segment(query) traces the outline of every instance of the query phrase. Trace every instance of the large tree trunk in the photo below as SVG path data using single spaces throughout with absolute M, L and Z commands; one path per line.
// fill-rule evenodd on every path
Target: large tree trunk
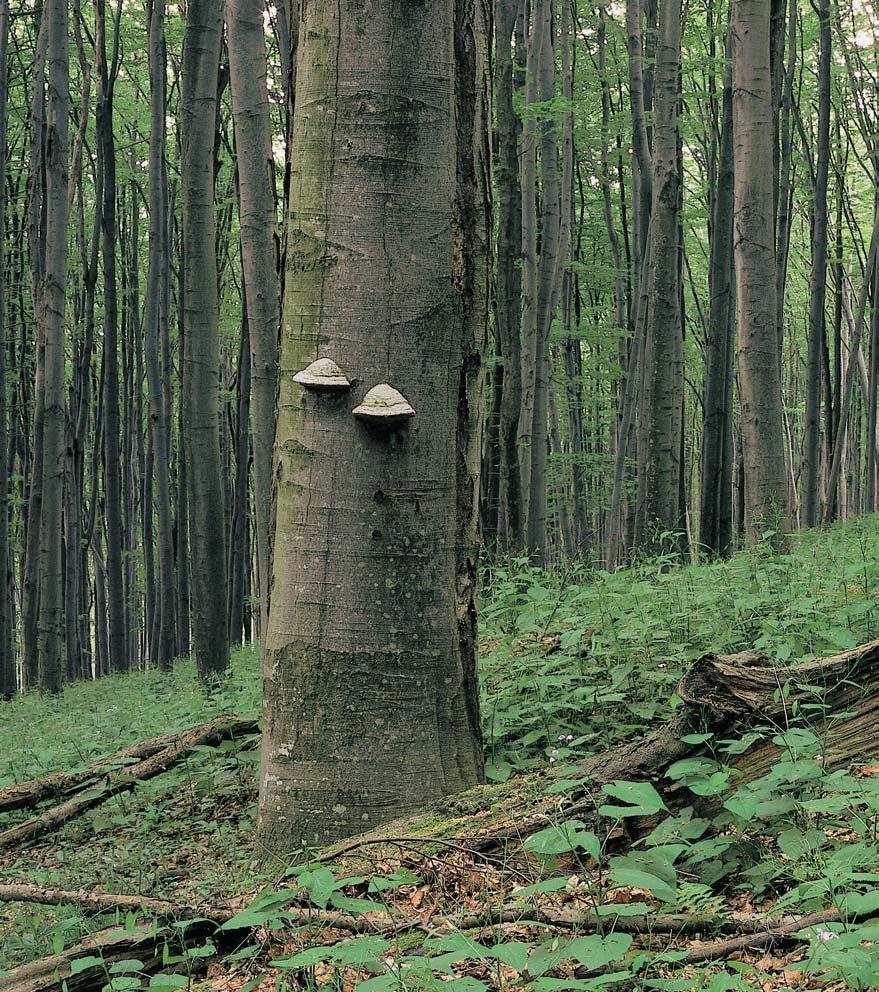
M 354 832 L 481 781 L 482 762 L 475 666 L 476 529 L 489 266 L 488 109 L 486 10 L 475 0 L 440 0 L 430 5 L 364 8 L 358 0 L 341 0 L 340 5 L 307 5 L 303 11 L 293 136 L 280 379 L 279 422 L 275 448 L 276 510 L 270 614 L 264 671 L 264 726 L 257 844 L 261 859 Z M 351 415 L 371 387 L 388 382 L 403 393 L 416 412 L 406 425 L 374 426 Z M 351 391 L 333 394 L 307 391 L 292 376 L 320 356 L 335 360 L 352 383 Z
M 224 521 L 224 491 L 219 430 L 219 316 L 214 195 L 214 153 L 218 71 L 222 37 L 222 8 L 220 0 L 189 0 L 183 60 L 181 169 L 183 210 L 185 362 L 184 418 L 191 568 L 193 649 L 201 679 L 224 672 L 230 663 L 227 615 L 227 569 Z
M 68 115 L 68 13 L 66 0 L 47 0 L 46 8 L 49 73 L 47 122 L 46 209 L 46 259 L 39 299 L 38 319 L 44 343 L 43 478 L 42 504 L 39 525 L 39 589 L 38 666 L 39 686 L 46 691 L 60 691 L 64 666 L 64 617 L 62 549 L 66 419 L 65 414 L 65 320 L 67 257 Z
M 760 0 L 733 0 L 732 33 L 735 40 L 733 58 L 734 191 L 734 237 L 740 389 L 745 490 L 745 530 L 748 541 L 757 542 L 768 529 L 781 540 L 790 528 L 789 492 L 784 451 L 783 415 L 776 319 L 775 248 L 773 205 L 773 113 L 770 73 L 770 6 Z
M 241 248 L 248 323 L 252 399 L 251 430 L 253 457 L 253 481 L 259 593 L 261 642 L 266 631 L 269 605 L 269 577 L 272 451 L 275 432 L 279 314 L 279 287 L 276 246 L 277 222 L 269 105 L 267 92 L 264 14 L 264 0 L 254 3 L 243 0 L 225 0 L 232 104 L 237 165 Z
M 652 160 L 651 252 L 647 282 L 648 314 L 645 341 L 644 382 L 644 431 L 647 442 L 640 488 L 639 529 L 641 543 L 651 547 L 660 533 L 685 534 L 686 525 L 680 511 L 681 437 L 683 410 L 683 343 L 681 317 L 681 287 L 679 221 L 681 178 L 678 157 L 679 72 L 681 43 L 681 0 L 662 0 L 656 53 L 654 138 Z M 678 547 L 686 543 L 684 538 L 675 540 Z

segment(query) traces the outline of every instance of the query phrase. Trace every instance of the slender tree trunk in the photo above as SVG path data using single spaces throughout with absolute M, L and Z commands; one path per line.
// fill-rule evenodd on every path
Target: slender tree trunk
M 45 69 L 48 41 L 48 19 L 40 3 L 34 12 L 39 24 L 33 70 L 30 112 L 30 152 L 28 186 L 29 213 L 28 218 L 28 234 L 32 301 L 35 319 L 34 376 L 32 435 L 25 557 L 22 592 L 23 663 L 22 670 L 26 689 L 38 683 L 38 629 L 40 594 L 40 521 L 42 516 L 44 419 L 45 396 L 44 383 L 44 322 L 35 318 L 42 310 L 40 298 L 45 260 L 45 231 L 42 223 L 45 177 Z
M 514 108 L 515 76 L 511 41 L 522 0 L 495 0 L 495 72 L 498 149 L 497 172 L 498 202 L 496 298 L 496 326 L 503 370 L 499 432 L 500 459 L 499 510 L 505 550 L 516 551 L 524 547 L 523 514 L 518 438 L 520 407 L 522 400 L 521 336 L 522 252 L 522 197 L 519 179 L 518 137 L 520 128 Z
M 792 138 L 791 117 L 793 110 L 793 98 L 794 75 L 797 59 L 797 0 L 789 0 L 787 51 L 787 65 L 783 72 L 779 64 L 777 80 L 781 85 L 780 127 L 778 165 L 779 170 L 776 215 L 776 327 L 780 360 L 783 347 L 784 333 L 785 302 L 790 249 L 790 238 L 792 219 Z M 777 13 L 777 2 L 772 10 Z M 774 64 L 773 73 L 777 72 Z
M 490 190 L 487 184 L 489 113 L 487 11 L 473 0 L 365 7 L 357 0 L 303 7 L 290 191 L 278 431 L 275 449 L 277 490 L 272 582 L 286 593 L 272 603 L 266 647 L 260 813 L 257 841 L 262 859 L 363 829 L 481 780 L 482 762 L 475 669 L 476 532 L 490 255 Z M 400 390 L 416 411 L 413 420 L 385 428 L 363 422 L 350 414 L 372 386 L 384 382 Z M 307 392 L 291 376 L 319 357 L 333 358 L 354 383 L 350 395 Z
M 153 661 L 160 670 L 169 669 L 174 654 L 176 637 L 176 622 L 170 464 L 170 433 L 165 378 L 169 371 L 161 360 L 163 334 L 167 336 L 167 302 L 169 257 L 168 251 L 166 147 L 165 136 L 166 90 L 166 63 L 164 26 L 165 0 L 151 0 L 149 7 L 150 123 L 149 186 L 149 258 L 144 318 L 144 353 L 148 390 L 150 438 L 154 455 L 157 563 L 157 633 Z
M 65 451 L 65 320 L 67 261 L 68 118 L 69 114 L 68 76 L 68 12 L 66 0 L 47 0 L 45 9 L 49 71 L 46 161 L 46 263 L 41 290 L 39 320 L 44 341 L 45 361 L 43 429 L 43 489 L 40 528 L 38 655 L 39 685 L 45 691 L 60 691 L 63 672 L 64 613 L 62 548 Z
M 16 678 L 14 648 L 12 635 L 13 627 L 12 601 L 8 581 L 10 570 L 9 524 L 10 506 L 9 480 L 7 392 L 6 364 L 7 358 L 7 322 L 5 289 L 6 277 L 6 248 L 5 244 L 7 120 L 7 58 L 9 31 L 9 0 L 0 0 L 0 698 L 12 695 L 16 689 Z
M 190 576 L 188 492 L 188 477 L 186 455 L 184 411 L 184 396 L 186 389 L 186 352 L 187 346 L 183 313 L 182 256 L 180 256 L 178 287 L 178 322 L 180 379 L 179 386 L 177 431 L 178 435 L 177 454 L 178 459 L 176 505 L 177 620 L 177 652 L 184 657 L 190 654 L 191 637 Z M 180 243 L 180 238 L 175 238 L 176 243 Z
M 758 541 L 767 530 L 774 532 L 781 543 L 790 528 L 789 494 L 784 451 L 782 399 L 776 328 L 775 242 L 773 212 L 773 114 L 770 69 L 770 10 L 764 0 L 733 0 L 732 31 L 735 40 L 733 62 L 734 188 L 734 253 L 735 257 L 740 390 L 745 491 L 745 531 L 749 542 Z
M 272 453 L 275 431 L 280 293 L 277 262 L 274 162 L 271 145 L 271 125 L 266 79 L 264 0 L 254 3 L 243 0 L 225 0 L 232 104 L 238 177 L 238 192 L 242 262 L 247 307 L 252 397 L 251 432 L 253 455 L 253 482 L 260 605 L 260 631 L 266 631 L 269 605 L 270 522 L 272 479 Z
M 655 112 L 652 157 L 651 260 L 647 282 L 648 314 L 645 342 L 644 388 L 647 449 L 640 495 L 640 539 L 651 546 L 658 532 L 685 534 L 685 522 L 680 513 L 681 438 L 683 406 L 683 340 L 682 335 L 679 207 L 681 188 L 678 148 L 678 120 L 681 20 L 681 0 L 661 0 L 656 55 L 654 93 Z
M 877 381 L 879 379 L 879 260 L 874 264 L 873 273 L 870 357 L 867 391 L 865 401 L 867 412 L 867 443 L 866 460 L 865 509 L 867 513 L 876 512 L 877 506 Z M 879 188 L 875 197 L 879 198 Z
M 812 224 L 812 267 L 811 271 L 805 416 L 805 434 L 803 450 L 802 485 L 803 526 L 814 527 L 819 520 L 820 407 L 821 403 L 821 356 L 825 333 L 825 308 L 828 225 L 827 195 L 830 152 L 831 45 L 830 0 L 819 0 L 818 9 L 820 29 L 817 148 L 817 162 Z
M 532 472 L 532 446 L 540 441 L 534 437 L 534 415 L 539 363 L 540 315 L 539 302 L 538 211 L 538 129 L 537 116 L 531 108 L 540 100 L 540 72 L 544 49 L 544 35 L 549 31 L 552 9 L 551 0 L 535 0 L 530 6 L 530 31 L 527 18 L 528 4 L 523 22 L 527 33 L 526 61 L 525 108 L 520 149 L 522 263 L 521 328 L 521 398 L 517 439 L 521 480 L 521 495 L 523 536 L 528 544 Z
M 545 563 L 547 542 L 547 471 L 549 448 L 549 400 L 551 361 L 549 335 L 557 296 L 559 262 L 566 257 L 566 246 L 561 245 L 560 187 L 558 163 L 558 130 L 554 115 L 546 113 L 540 123 L 540 247 L 537 280 L 535 363 L 530 455 L 530 479 L 526 530 L 527 548 L 538 563 Z M 538 98 L 543 105 L 549 104 L 555 96 L 555 77 L 556 73 L 553 24 L 553 6 L 550 0 L 541 0 L 535 6 L 535 17 L 544 19 L 543 28 L 534 28 L 542 46 L 538 59 Z
M 235 412 L 235 433 L 233 443 L 234 474 L 230 472 L 233 481 L 231 504 L 232 512 L 230 534 L 229 611 L 230 641 L 234 644 L 242 644 L 244 637 L 245 575 L 248 566 L 247 523 L 249 507 L 248 477 L 249 473 L 251 444 L 248 427 L 248 420 L 251 404 L 251 382 L 248 297 L 245 289 L 242 304 L 241 336 L 237 364 L 237 402 Z
M 106 559 L 110 664 L 113 671 L 127 671 L 130 663 L 126 633 L 123 573 L 123 538 L 119 436 L 120 430 L 118 351 L 118 309 L 115 260 L 118 231 L 116 220 L 116 157 L 113 127 L 113 96 L 117 60 L 114 53 L 112 70 L 107 55 L 105 0 L 95 0 L 96 35 L 95 39 L 98 83 L 96 123 L 98 150 L 103 176 L 102 235 L 103 285 L 104 413 L 104 505 L 106 519 L 107 547 Z M 118 36 L 113 45 L 118 46 Z
M 200 678 L 223 673 L 228 668 L 227 573 L 224 520 L 224 499 L 219 430 L 219 314 L 214 196 L 214 152 L 218 71 L 222 34 L 222 10 L 220 0 L 192 0 L 188 3 L 183 65 L 181 169 L 182 174 L 184 318 L 186 328 L 184 418 L 190 535 L 193 648 Z
M 733 303 L 732 292 L 733 218 L 732 68 L 728 68 L 724 79 L 719 162 L 711 231 L 709 284 L 710 296 L 708 336 L 706 352 L 702 434 L 702 467 L 700 487 L 700 543 L 708 553 L 725 555 L 729 552 L 733 535 L 730 528 L 732 492 L 731 485 L 731 467 L 727 462 L 731 456 L 733 376 L 732 363 Z

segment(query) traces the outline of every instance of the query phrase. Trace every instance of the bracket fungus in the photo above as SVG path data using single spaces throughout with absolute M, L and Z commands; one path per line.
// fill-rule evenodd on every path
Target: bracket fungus
M 293 377 L 294 381 L 315 392 L 340 392 L 350 389 L 351 384 L 340 368 L 331 358 L 319 358 Z
M 389 427 L 415 416 L 415 411 L 402 394 L 396 389 L 388 384 L 384 383 L 375 386 L 368 391 L 361 404 L 352 411 L 354 416 L 369 423 L 382 427 Z

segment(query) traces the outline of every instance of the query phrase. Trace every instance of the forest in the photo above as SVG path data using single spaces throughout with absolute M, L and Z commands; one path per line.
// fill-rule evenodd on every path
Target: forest
M 21 992 L 191 989 L 220 992 L 560 992 L 592 989 L 727 992 L 879 990 L 879 9 L 867 0 L 0 0 L 0 989 Z

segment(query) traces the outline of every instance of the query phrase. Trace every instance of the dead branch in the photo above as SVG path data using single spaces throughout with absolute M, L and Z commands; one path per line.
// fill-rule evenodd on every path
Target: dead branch
M 127 895 L 87 892 L 83 890 L 67 890 L 24 883 L 0 884 L 0 902 L 33 903 L 43 905 L 74 905 L 85 912 L 100 913 L 116 910 L 142 912 L 159 918 L 180 920 L 201 917 L 223 924 L 235 914 L 235 910 L 220 906 L 196 906 L 140 895 Z

